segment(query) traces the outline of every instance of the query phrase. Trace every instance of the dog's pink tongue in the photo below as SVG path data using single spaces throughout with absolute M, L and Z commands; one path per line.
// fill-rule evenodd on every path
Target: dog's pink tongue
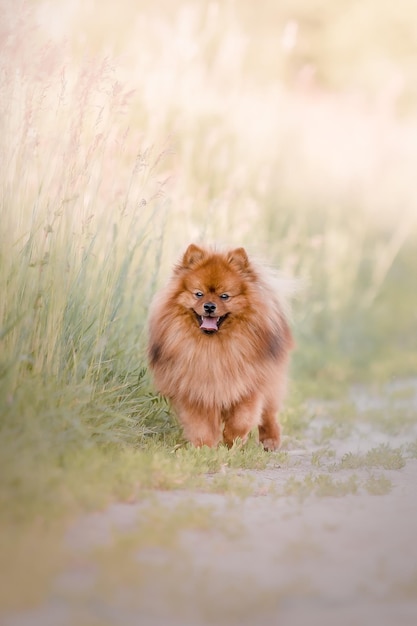
M 202 322 L 200 326 L 200 330 L 201 329 L 209 331 L 217 331 L 218 329 L 217 323 L 219 318 L 215 317 L 211 317 L 203 316 L 202 318 Z

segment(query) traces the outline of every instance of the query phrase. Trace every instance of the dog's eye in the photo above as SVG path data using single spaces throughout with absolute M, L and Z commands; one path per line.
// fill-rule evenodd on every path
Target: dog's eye
M 228 300 L 230 298 L 229 294 L 225 293 L 224 293 L 220 295 L 220 298 L 224 300 Z
M 204 293 L 200 291 L 196 291 L 195 293 L 194 291 L 194 295 L 198 298 L 202 298 L 204 294 L 202 294 Z

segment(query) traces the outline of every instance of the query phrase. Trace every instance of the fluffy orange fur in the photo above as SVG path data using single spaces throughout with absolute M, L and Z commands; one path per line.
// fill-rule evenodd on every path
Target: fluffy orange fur
M 185 436 L 195 446 L 216 446 L 222 439 L 230 447 L 238 437 L 244 442 L 255 425 L 259 430 L 259 438 L 266 450 L 276 450 L 280 444 L 280 427 L 276 417 L 284 396 L 289 353 L 293 346 L 292 335 L 281 303 L 271 281 L 267 278 L 265 273 L 251 262 L 243 248 L 220 252 L 191 244 L 176 267 L 166 288 L 156 295 L 150 311 L 148 356 L 155 383 L 159 391 L 170 400 L 183 427 Z

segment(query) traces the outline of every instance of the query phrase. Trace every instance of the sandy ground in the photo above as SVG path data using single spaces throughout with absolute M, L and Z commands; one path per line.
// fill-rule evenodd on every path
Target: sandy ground
M 331 466 L 347 452 L 363 453 L 385 442 L 403 449 L 416 440 L 416 425 L 394 436 L 385 434 L 373 426 L 357 423 L 348 436 L 331 441 L 335 455 L 320 466 L 312 466 L 311 454 L 318 447 L 312 429 L 289 453 L 290 461 L 280 468 L 275 462 L 266 471 L 248 472 L 254 480 L 254 495 L 242 498 L 206 493 L 172 492 L 159 493 L 149 503 L 112 505 L 105 513 L 95 513 L 78 520 L 69 530 L 66 541 L 75 558 L 55 582 L 45 603 L 33 611 L 6 615 L 3 626 L 86 626 L 104 625 L 137 626 L 269 625 L 312 626 L 416 626 L 417 619 L 417 459 L 410 455 L 401 469 L 379 469 L 371 472 L 374 477 L 385 477 L 392 485 L 386 494 L 374 495 L 364 488 L 370 475 L 369 467 L 331 472 Z M 187 506 L 190 511 L 201 509 L 211 516 L 208 526 L 198 524 L 188 530 L 176 530 L 176 541 L 138 541 L 135 536 L 142 519 L 152 511 L 165 520 Z M 358 485 L 357 493 L 322 495 L 314 490 L 290 494 L 287 487 L 289 478 L 301 481 L 326 474 L 345 484 L 353 476 Z M 355 390 L 355 401 L 365 410 L 380 400 Z M 417 402 L 417 393 L 407 397 L 408 406 Z M 123 537 L 131 542 L 123 545 Z

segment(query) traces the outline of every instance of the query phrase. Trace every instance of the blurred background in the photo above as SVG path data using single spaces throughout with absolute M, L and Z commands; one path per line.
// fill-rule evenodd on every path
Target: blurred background
M 0 0 L 1 19 L 0 88 L 1 211 L 0 228 L 0 389 L 3 412 L 5 462 L 32 457 L 35 448 L 43 458 L 98 441 L 136 441 L 166 419 L 166 408 L 149 388 L 143 351 L 148 306 L 155 289 L 164 282 L 172 265 L 190 240 L 242 246 L 299 281 L 293 324 L 298 346 L 293 358 L 293 393 L 330 396 L 352 381 L 379 382 L 417 372 L 417 214 L 416 199 L 417 143 L 417 17 L 414 0 L 265 0 L 260 4 L 247 0 L 99 0 Z M 20 460 L 14 474 L 27 479 L 31 467 Z M 31 455 L 18 453 L 30 445 Z

